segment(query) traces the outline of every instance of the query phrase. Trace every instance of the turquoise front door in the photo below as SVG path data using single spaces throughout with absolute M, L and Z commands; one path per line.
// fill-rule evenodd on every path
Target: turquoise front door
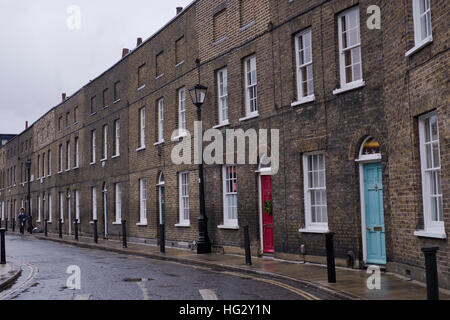
M 365 202 L 366 224 L 366 237 L 367 263 L 376 264 L 386 264 L 385 235 L 384 212 L 383 201 L 382 168 L 381 163 L 364 164 L 364 186 Z

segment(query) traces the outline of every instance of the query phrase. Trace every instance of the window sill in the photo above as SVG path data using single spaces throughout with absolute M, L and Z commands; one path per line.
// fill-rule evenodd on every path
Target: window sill
M 182 138 L 188 137 L 187 136 L 187 134 L 185 133 L 182 134 L 174 137 L 172 137 L 172 141 L 178 141 Z
M 92 116 L 96 115 L 96 112 L 94 112 L 89 115 Z
M 138 148 L 135 150 L 138 152 L 146 149 L 146 146 L 143 146 Z
M 115 225 L 122 225 L 122 223 L 117 221 L 116 221 L 111 224 Z
M 416 45 L 411 49 L 406 52 L 405 55 L 407 57 L 411 56 L 412 55 L 423 48 L 429 44 L 433 42 L 433 38 L 434 37 L 430 36 L 429 37 L 425 39 L 420 43 Z
M 164 77 L 165 74 L 163 74 L 165 73 L 161 74 L 156 77 L 155 76 L 155 80 L 157 80 L 163 77 Z
M 255 20 L 253 20 L 247 24 L 239 29 L 241 31 L 243 31 L 249 28 L 255 24 L 256 23 Z
M 332 95 L 336 95 L 349 91 L 364 87 L 366 85 L 365 81 L 361 80 L 346 84 L 345 84 L 342 88 L 334 90 Z
M 216 227 L 219 229 L 234 230 L 239 230 L 239 226 L 237 225 L 220 225 Z
M 226 126 L 230 125 L 229 121 L 228 120 L 220 124 L 213 127 L 213 129 L 218 129 L 223 127 Z
M 96 162 L 91 162 L 90 164 L 91 166 L 96 164 Z
M 138 222 L 140 223 L 136 223 L 136 226 L 148 226 L 147 222 Z
M 176 65 L 175 67 L 177 68 L 181 66 L 186 62 L 184 60 L 182 61 L 177 64 Z
M 250 115 L 243 118 L 240 118 L 239 121 L 241 122 L 253 119 L 259 117 L 259 113 L 255 113 L 255 114 Z
M 306 228 L 304 229 L 299 229 L 300 234 L 301 233 L 305 233 L 320 234 L 324 234 L 329 233 L 329 230 L 327 229 L 318 229 Z
M 228 36 L 226 36 L 222 37 L 223 38 L 216 40 L 218 41 L 213 42 L 212 46 L 213 45 L 214 46 L 219 44 L 227 40 L 228 38 Z
M 121 99 L 118 99 L 114 101 L 113 104 L 115 104 L 121 101 Z
M 114 159 L 119 157 L 121 155 L 119 154 L 115 155 L 114 155 L 110 158 Z
M 107 160 L 107 158 L 103 158 L 105 159 L 101 159 L 100 162 L 106 162 Z
M 303 98 L 291 103 L 291 107 L 299 106 L 300 105 L 315 101 L 315 95 L 310 95 L 312 96 L 303 97 Z
M 63 171 L 60 171 L 56 173 L 59 174 L 59 175 L 63 173 Z
M 433 232 L 431 231 L 420 230 L 414 232 L 414 236 L 418 237 L 422 237 L 440 239 L 446 239 L 447 237 L 446 233 L 442 231 L 443 232 L 439 232 L 435 231 Z
M 110 107 L 108 106 L 110 105 L 105 105 L 107 106 L 103 106 L 102 109 L 104 110 Z
M 154 146 L 158 146 L 164 144 L 165 141 L 164 140 L 154 143 Z
M 182 228 L 189 228 L 191 227 L 190 223 L 181 223 L 179 224 L 175 224 L 175 227 Z
M 90 225 L 91 223 L 93 226 L 94 222 L 95 221 L 90 221 Z M 97 222 L 98 222 L 98 221 L 97 220 Z
M 145 87 L 146 89 L 146 85 L 144 85 L 140 86 L 137 90 L 138 91 L 140 91 L 144 89 Z
M 72 170 L 77 170 L 81 168 L 78 166 L 74 167 L 73 166 Z

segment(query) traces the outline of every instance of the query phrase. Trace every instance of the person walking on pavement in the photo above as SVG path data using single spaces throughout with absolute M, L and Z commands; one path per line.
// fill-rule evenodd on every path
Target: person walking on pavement
M 20 232 L 23 236 L 24 232 L 25 224 L 27 219 L 27 215 L 25 213 L 25 209 L 23 208 L 21 208 L 19 212 L 19 216 L 18 216 L 20 227 Z

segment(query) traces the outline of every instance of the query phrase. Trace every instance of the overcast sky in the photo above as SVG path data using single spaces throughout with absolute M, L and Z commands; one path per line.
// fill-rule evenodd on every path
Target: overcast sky
M 70 95 L 114 64 L 121 58 L 122 48 L 135 48 L 136 38 L 141 37 L 145 40 L 176 15 L 176 6 L 186 7 L 192 0 L 64 0 L 0 0 L 0 133 L 20 133 L 24 128 L 25 121 L 32 123 L 54 106 L 60 102 L 62 91 Z M 80 29 L 76 29 L 76 12 L 66 13 L 73 4 L 80 9 Z

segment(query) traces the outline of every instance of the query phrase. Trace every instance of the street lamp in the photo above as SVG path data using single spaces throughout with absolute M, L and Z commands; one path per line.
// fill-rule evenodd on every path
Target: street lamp
M 204 178 L 203 167 L 203 162 L 202 160 L 198 166 L 199 176 L 199 185 L 200 215 L 198 219 L 199 237 L 197 247 L 197 254 L 206 254 L 211 253 L 211 243 L 208 234 L 207 227 L 208 219 L 206 215 L 205 204 Z M 201 107 L 205 101 L 206 95 L 208 88 L 199 84 L 190 89 L 189 90 L 190 96 L 193 103 L 197 108 L 197 120 L 201 123 Z
M 27 170 L 28 183 L 27 206 L 28 207 L 27 209 L 29 217 L 29 232 L 31 235 L 33 228 L 32 221 L 31 202 L 31 160 L 29 159 L 25 162 Z

